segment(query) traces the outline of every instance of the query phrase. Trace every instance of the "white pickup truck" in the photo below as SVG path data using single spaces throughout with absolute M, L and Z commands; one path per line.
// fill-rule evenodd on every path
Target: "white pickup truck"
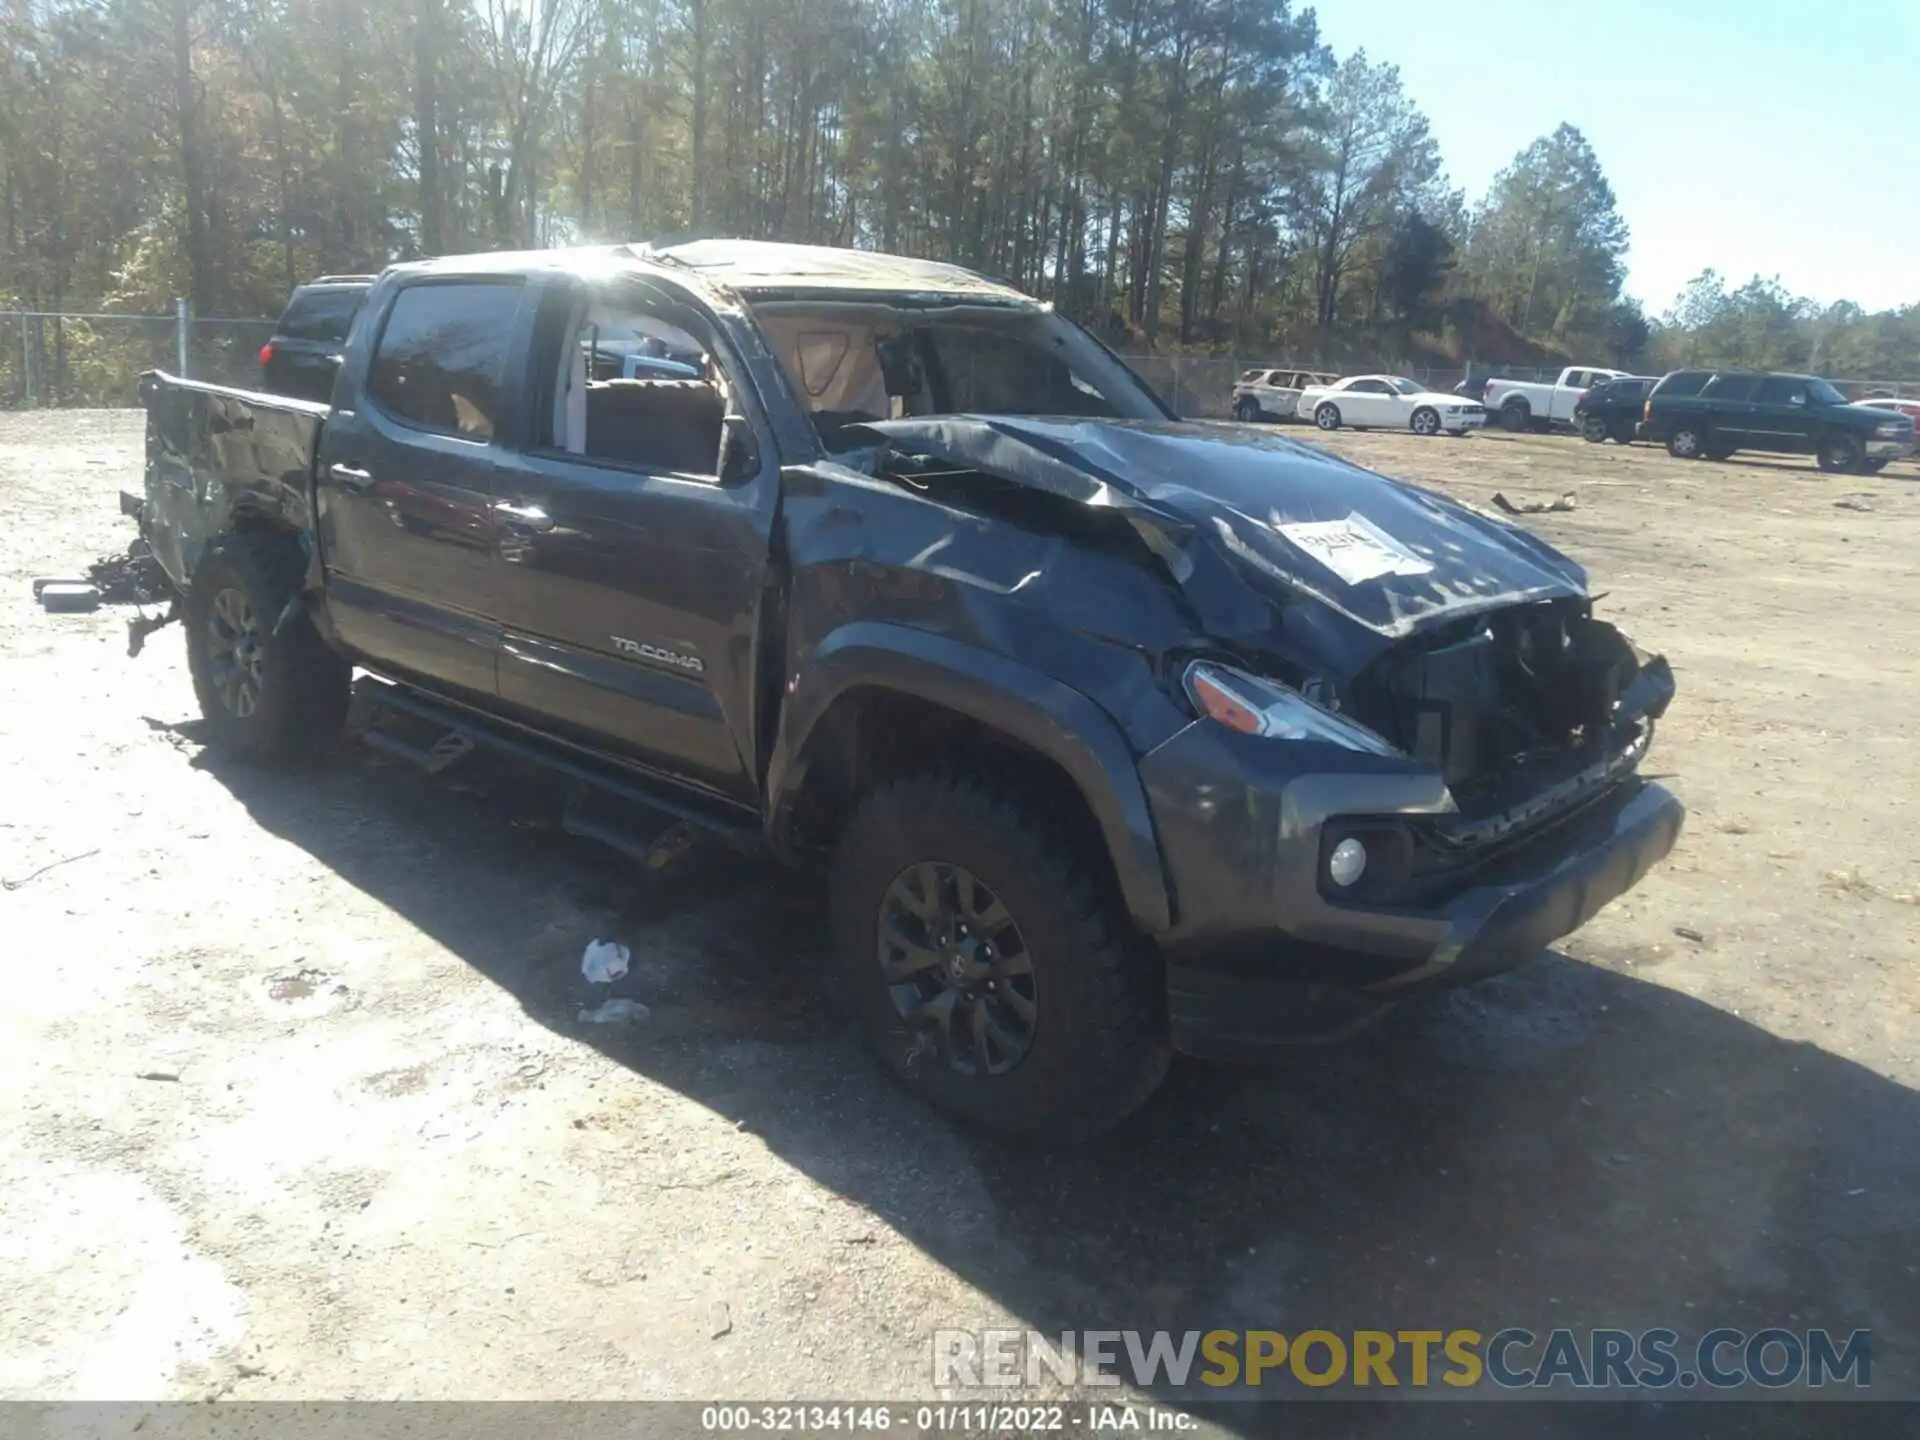
M 1483 402 L 1490 416 L 1496 416 L 1505 430 L 1517 432 L 1531 428 L 1545 430 L 1555 425 L 1571 426 L 1574 422 L 1574 410 L 1585 390 L 1603 380 L 1619 377 L 1627 372 L 1593 367 L 1568 367 L 1554 383 L 1528 382 L 1496 378 L 1487 381 L 1483 393 Z

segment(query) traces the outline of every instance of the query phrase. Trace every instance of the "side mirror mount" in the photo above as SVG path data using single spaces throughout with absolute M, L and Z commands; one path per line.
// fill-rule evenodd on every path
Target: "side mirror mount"
M 722 482 L 727 483 L 747 479 L 756 473 L 759 467 L 757 447 L 751 425 L 745 415 L 729 413 L 723 416 L 719 475 Z

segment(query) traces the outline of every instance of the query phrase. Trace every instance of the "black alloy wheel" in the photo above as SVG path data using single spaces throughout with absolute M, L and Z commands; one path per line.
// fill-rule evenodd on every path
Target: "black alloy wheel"
M 878 958 L 893 1006 L 902 1021 L 928 1037 L 941 1062 L 963 1075 L 1003 1075 L 1020 1063 L 1032 1047 L 1039 1018 L 1032 959 L 1017 923 L 1003 902 L 964 866 L 929 860 L 901 870 L 883 894 L 877 929 Z

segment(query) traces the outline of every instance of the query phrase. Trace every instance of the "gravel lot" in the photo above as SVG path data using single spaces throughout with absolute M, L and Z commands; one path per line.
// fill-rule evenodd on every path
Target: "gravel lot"
M 890 1087 L 846 1038 L 818 989 L 823 916 L 811 884 L 702 842 L 649 871 L 544 830 L 526 797 L 390 763 L 363 746 L 292 775 L 234 766 L 203 753 L 177 629 L 126 659 L 121 605 L 85 617 L 42 614 L 28 583 L 125 546 L 114 493 L 140 478 L 134 413 L 0 415 L 0 928 L 11 963 L 0 1032 L 0 1394 L 12 1397 L 922 1397 L 933 1327 L 1006 1324 L 1046 1329 L 1593 1326 L 1871 1328 L 1876 1392 L 1920 1393 L 1920 869 L 1913 837 L 1920 790 L 1920 468 L 1843 480 L 1794 461 L 1683 465 L 1654 450 L 1494 433 L 1464 441 L 1342 432 L 1331 448 L 1477 503 L 1575 493 L 1577 509 L 1527 521 L 1590 567 L 1607 616 L 1673 660 L 1682 689 L 1652 757 L 1691 809 L 1672 860 L 1563 947 L 1508 978 L 1400 1013 L 1361 1039 L 1258 1072 L 1187 1067 L 1137 1121 L 1089 1150 L 1031 1155 L 954 1130 Z M 633 972 L 610 991 L 643 999 L 653 1018 L 622 1031 L 581 1024 L 580 952 L 596 936 L 632 946 Z M 1552 1407 L 1530 1433 L 1583 1434 L 1575 1408 Z

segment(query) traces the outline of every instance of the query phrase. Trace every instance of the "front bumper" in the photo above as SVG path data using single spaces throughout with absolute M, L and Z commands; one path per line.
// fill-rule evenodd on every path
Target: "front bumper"
M 1913 439 L 1880 439 L 1876 438 L 1867 440 L 1864 447 L 1865 453 L 1869 459 L 1884 460 L 1897 460 L 1905 458 L 1913 454 L 1917 446 Z
M 1444 788 L 1434 778 L 1411 774 L 1298 774 L 1264 805 L 1248 790 L 1198 822 L 1174 803 L 1182 769 L 1176 738 L 1143 765 L 1176 887 L 1181 919 L 1163 940 L 1172 1041 L 1182 1052 L 1219 1058 L 1252 1058 L 1303 1038 L 1319 1038 L 1419 990 L 1471 982 L 1519 965 L 1577 928 L 1639 881 L 1677 843 L 1685 810 L 1668 790 L 1629 775 L 1565 818 L 1555 819 L 1477 867 L 1461 889 L 1431 909 L 1367 908 L 1327 901 L 1317 885 L 1321 825 L 1344 814 L 1436 814 L 1446 807 Z

